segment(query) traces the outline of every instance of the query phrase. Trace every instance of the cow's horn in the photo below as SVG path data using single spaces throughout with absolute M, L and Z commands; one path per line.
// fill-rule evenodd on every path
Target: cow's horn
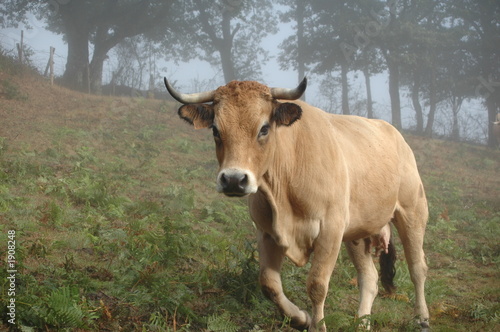
M 295 100 L 300 98 L 306 89 L 307 85 L 307 79 L 305 76 L 302 81 L 297 87 L 293 89 L 279 88 L 271 88 L 271 95 L 276 99 Z
M 188 94 L 184 94 L 177 91 L 172 87 L 166 78 L 164 78 L 164 81 L 166 88 L 172 97 L 181 103 L 185 104 L 204 103 L 213 101 L 215 92 L 215 90 L 202 92 L 198 93 Z

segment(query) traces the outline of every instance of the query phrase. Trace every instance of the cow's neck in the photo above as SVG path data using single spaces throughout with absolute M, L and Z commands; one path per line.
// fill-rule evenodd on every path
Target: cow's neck
M 326 212 L 327 201 L 332 197 L 326 197 L 329 191 L 321 186 L 332 185 L 319 176 L 310 166 L 318 164 L 319 155 L 314 155 L 315 151 L 308 144 L 320 143 L 309 140 L 315 137 L 309 131 L 299 127 L 292 128 L 284 128 L 278 133 L 283 135 L 277 137 L 276 149 L 273 162 L 263 178 L 263 182 L 259 188 L 260 199 L 265 198 L 272 213 L 272 218 L 256 221 L 260 229 L 272 236 L 278 245 L 286 248 L 286 254 L 295 264 L 302 266 L 308 261 L 314 240 L 319 233 L 320 226 Z

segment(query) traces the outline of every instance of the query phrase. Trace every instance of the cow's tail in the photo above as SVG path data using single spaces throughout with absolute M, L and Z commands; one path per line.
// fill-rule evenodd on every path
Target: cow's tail
M 394 293 L 396 287 L 394 284 L 394 279 L 396 272 L 395 266 L 396 258 L 396 253 L 394 244 L 392 238 L 392 226 L 391 229 L 390 239 L 388 245 L 388 252 L 383 251 L 380 255 L 379 261 L 380 265 L 380 276 L 381 282 L 384 288 L 389 294 Z

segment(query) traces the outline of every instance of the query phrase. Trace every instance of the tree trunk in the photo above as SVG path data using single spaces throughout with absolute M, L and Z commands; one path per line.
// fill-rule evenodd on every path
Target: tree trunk
M 435 71 L 431 67 L 431 77 L 429 87 L 429 104 L 430 104 L 427 124 L 425 130 L 425 136 L 430 137 L 432 137 L 433 133 L 433 127 L 435 116 L 437 105 L 437 97 Z
M 460 111 L 462 103 L 464 98 L 460 96 L 456 95 L 452 96 L 451 99 L 452 107 L 453 119 L 451 137 L 453 140 L 458 141 L 460 140 L 460 132 L 458 115 Z
M 419 97 L 420 91 L 420 78 L 419 69 L 414 70 L 412 91 L 411 92 L 412 102 L 416 115 L 416 133 L 420 135 L 424 134 L 423 116 L 423 112 L 422 107 L 420 103 Z
M 486 98 L 485 103 L 487 108 L 488 114 L 488 143 L 487 141 L 488 146 L 492 148 L 496 148 L 500 142 L 497 143 L 493 128 L 493 122 L 495 122 L 497 114 L 500 112 L 500 98 L 497 93 L 497 97 L 497 101 L 493 95 L 493 94 Z
M 231 8 L 224 7 L 222 10 L 222 20 L 220 28 L 222 32 L 222 38 L 217 36 L 217 31 L 220 29 L 216 29 L 209 23 L 209 15 L 201 2 L 197 1 L 195 3 L 196 7 L 200 14 L 201 23 L 204 31 L 208 36 L 211 42 L 220 55 L 225 82 L 227 83 L 233 80 L 237 79 L 232 53 L 233 41 L 235 35 L 241 27 L 238 24 L 231 33 L 231 19 L 232 17 Z
M 223 48 L 219 49 L 219 53 L 221 58 L 222 68 L 224 76 L 225 82 L 228 83 L 231 81 L 236 80 L 236 77 L 234 69 L 234 64 L 232 59 L 231 48 L 232 47 L 221 47 Z
M 222 32 L 222 38 L 220 44 L 219 51 L 221 58 L 223 72 L 226 83 L 237 79 L 237 76 L 235 72 L 234 63 L 232 56 L 233 39 L 239 27 L 234 30 L 231 34 L 231 15 L 228 10 L 224 10 L 222 15 L 223 17 L 221 24 Z
M 297 55 L 298 77 L 298 82 L 301 82 L 305 76 L 305 58 L 304 53 L 306 45 L 305 46 L 304 29 L 304 18 L 305 4 L 303 0 L 296 0 L 296 10 L 297 34 Z M 305 92 L 300 99 L 305 101 L 306 97 Z
M 96 45 L 91 63 L 90 64 L 90 80 L 91 92 L 101 95 L 102 91 L 102 79 L 103 65 L 104 61 L 107 57 L 106 55 L 108 51 L 103 52 L 98 49 L 97 45 Z
M 498 14 L 499 6 L 498 1 L 477 1 L 480 16 L 478 23 L 481 29 L 476 29 L 480 34 L 480 41 L 481 43 L 479 61 L 480 69 L 480 76 L 487 85 L 482 87 L 486 93 L 482 95 L 488 114 L 488 146 L 492 148 L 496 148 L 497 144 L 493 128 L 493 124 L 496 120 L 497 113 L 500 113 L 500 87 L 496 84 L 500 79 L 498 45 L 496 42 L 498 39 Z
M 399 66 L 395 60 L 393 59 L 390 53 L 386 58 L 389 74 L 389 91 L 391 102 L 392 125 L 398 129 L 402 129 L 401 114 L 401 109 L 399 89 Z
M 82 91 L 87 91 L 88 81 L 88 60 L 89 56 L 88 37 L 88 32 L 75 26 L 66 30 L 66 36 L 68 47 L 68 53 L 66 67 L 63 77 L 64 85 L 72 89 Z
M 367 98 L 367 117 L 370 118 L 374 118 L 373 111 L 373 105 L 371 89 L 370 75 L 368 70 L 366 67 L 363 69 L 363 73 L 365 78 L 365 82 Z
M 66 66 L 63 76 L 63 83 L 68 87 L 76 90 L 88 92 L 89 43 L 88 43 L 90 32 L 89 24 L 82 15 L 78 15 L 82 10 L 83 2 L 72 1 L 67 4 L 59 7 L 65 32 L 66 41 L 68 45 L 68 52 Z
M 343 61 L 341 64 L 341 71 L 342 91 L 342 113 L 345 115 L 349 115 L 350 113 L 348 95 L 348 79 L 347 75 L 348 71 L 348 63 Z
M 104 23 L 98 26 L 94 40 L 94 49 L 91 62 L 89 67 L 90 69 L 90 82 L 91 92 L 98 94 L 102 94 L 102 80 L 103 64 L 107 57 L 107 53 L 122 39 L 116 38 L 111 38 L 108 33 L 110 27 Z
M 102 87 L 103 65 L 104 61 L 109 58 L 107 55 L 110 50 L 117 45 L 119 41 L 123 40 L 125 38 L 111 38 L 105 34 L 100 35 L 100 31 L 107 31 L 108 27 L 98 28 L 98 35 L 95 39 L 95 43 L 94 50 L 92 58 L 90 65 L 90 81 L 91 91 L 97 94 L 101 94 Z M 135 55 L 137 57 L 139 64 L 141 59 L 139 55 L 135 54 Z

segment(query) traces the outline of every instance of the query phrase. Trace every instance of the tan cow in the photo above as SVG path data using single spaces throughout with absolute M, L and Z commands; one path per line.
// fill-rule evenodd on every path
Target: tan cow
M 330 278 L 343 241 L 357 271 L 360 291 L 359 317 L 370 315 L 373 301 L 378 292 L 378 274 L 369 250 L 372 241 L 383 246 L 383 255 L 394 250 L 389 242 L 391 220 L 396 227 L 402 241 L 412 280 L 415 286 L 415 312 L 422 330 L 429 330 L 429 314 L 424 296 L 424 286 L 427 268 L 422 247 L 428 214 L 427 202 L 413 153 L 398 131 L 386 122 L 353 116 L 332 115 L 298 100 L 306 88 L 306 79 L 295 89 L 270 88 L 256 82 L 246 81 L 234 81 L 213 91 L 196 94 L 182 94 L 174 90 L 165 79 L 166 86 L 171 95 L 184 105 L 179 108 L 179 116 L 198 128 L 212 128 L 220 168 L 216 182 L 217 190 L 229 196 L 249 196 L 250 215 L 257 226 L 260 269 L 260 283 L 263 291 L 279 308 L 282 314 L 290 318 L 294 327 L 311 331 L 327 331 L 324 323 L 320 322 L 324 317 L 324 306 Z M 307 280 L 307 292 L 312 304 L 312 316 L 300 309 L 284 295 L 280 273 L 285 256 L 298 266 L 303 266 L 311 259 L 311 266 Z M 393 261 L 382 270 L 383 274 L 394 268 Z M 392 274 L 384 286 L 392 284 Z

